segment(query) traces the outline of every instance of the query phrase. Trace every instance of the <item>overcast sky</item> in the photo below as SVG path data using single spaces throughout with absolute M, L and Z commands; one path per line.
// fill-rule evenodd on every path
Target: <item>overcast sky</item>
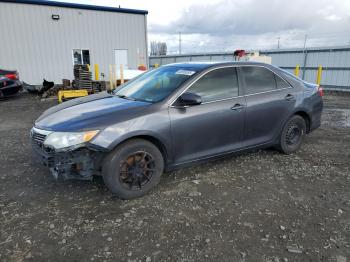
M 143 0 L 61 0 L 59 1 L 110 6 L 120 6 L 126 8 L 149 10 L 148 21 L 149 40 L 163 41 L 167 43 L 169 51 L 174 53 L 178 51 L 178 32 L 182 32 L 182 52 L 228 51 L 239 49 L 262 49 L 277 48 L 279 38 L 281 48 L 296 47 L 303 47 L 305 35 L 308 35 L 307 46 L 315 46 L 350 45 L 350 0 L 295 0 L 291 1 L 283 0 L 178 0 L 174 1 L 156 0 Z

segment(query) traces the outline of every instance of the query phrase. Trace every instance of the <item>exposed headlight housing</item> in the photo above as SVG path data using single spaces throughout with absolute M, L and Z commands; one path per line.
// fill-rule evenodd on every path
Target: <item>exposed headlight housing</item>
M 44 146 L 51 147 L 52 147 L 57 150 L 73 147 L 79 147 L 83 145 L 84 143 L 88 142 L 94 137 L 95 137 L 99 130 L 92 130 L 94 131 L 78 132 L 53 132 L 49 134 L 46 138 L 44 142 Z

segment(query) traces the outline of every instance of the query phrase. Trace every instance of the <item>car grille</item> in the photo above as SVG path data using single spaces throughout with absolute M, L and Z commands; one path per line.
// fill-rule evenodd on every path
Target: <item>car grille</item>
M 38 145 L 38 146 L 42 147 L 42 146 L 47 135 L 36 133 L 34 130 L 32 133 L 32 141 Z
M 36 161 L 38 161 L 46 166 L 50 166 L 52 163 L 52 156 L 53 156 L 52 152 L 50 148 L 44 146 L 44 142 L 47 136 L 51 133 L 50 131 L 42 130 L 35 128 L 34 127 L 31 131 L 30 136 L 31 143 L 32 145 L 32 149 L 34 153 L 32 158 Z
M 47 136 L 51 133 L 50 131 L 38 129 L 34 127 L 31 131 L 31 140 L 33 145 L 42 149 L 43 149 L 43 144 Z

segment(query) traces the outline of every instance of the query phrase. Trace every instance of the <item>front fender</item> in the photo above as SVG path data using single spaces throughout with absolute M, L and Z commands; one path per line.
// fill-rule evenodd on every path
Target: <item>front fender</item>
M 124 141 L 136 137 L 145 136 L 150 137 L 160 142 L 169 155 L 171 152 L 170 148 L 171 142 L 170 122 L 169 117 L 166 111 L 164 111 L 130 120 L 112 125 L 106 128 L 99 133 L 96 138 L 89 143 L 107 150 L 105 151 L 111 151 L 118 145 Z
M 110 151 L 123 142 L 129 139 L 131 139 L 137 137 L 149 137 L 154 139 L 158 141 L 164 146 L 168 153 L 170 144 L 169 146 L 167 139 L 166 139 L 158 134 L 148 130 L 140 130 L 136 131 L 130 132 L 121 136 L 117 138 L 109 145 L 108 150 Z

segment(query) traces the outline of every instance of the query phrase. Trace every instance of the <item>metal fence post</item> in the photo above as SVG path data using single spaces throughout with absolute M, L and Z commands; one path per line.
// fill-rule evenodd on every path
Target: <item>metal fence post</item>
M 99 65 L 97 64 L 94 65 L 95 76 L 95 80 L 98 81 L 99 79 Z
M 300 65 L 297 65 L 295 69 L 295 76 L 299 77 L 300 71 Z
M 113 68 L 111 64 L 109 66 L 109 90 L 113 90 L 113 74 L 112 76 Z
M 318 68 L 317 75 L 316 83 L 319 85 L 320 85 L 322 76 L 322 68 L 321 64 Z
M 302 76 L 302 80 L 305 80 L 305 76 L 306 70 L 307 59 L 308 53 L 306 49 L 305 48 L 304 55 L 303 69 Z

